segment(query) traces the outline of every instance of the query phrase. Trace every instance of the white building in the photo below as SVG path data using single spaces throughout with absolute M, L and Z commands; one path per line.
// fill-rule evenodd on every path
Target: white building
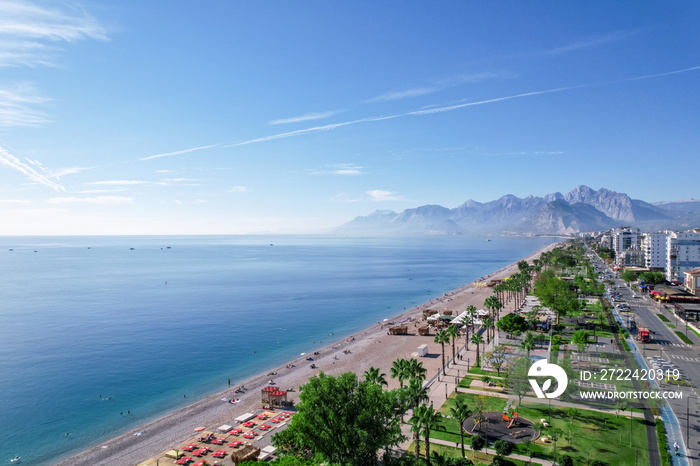
M 618 259 L 624 256 L 622 253 L 627 250 L 641 250 L 641 234 L 639 228 L 633 227 L 620 227 L 622 228 L 617 228 L 612 231 L 612 245 L 615 252 L 616 260 L 616 265 L 620 266 L 624 266 L 622 258 L 619 262 Z
M 700 267 L 700 229 L 681 232 L 673 232 L 669 234 L 667 241 L 667 262 L 666 277 L 668 281 L 682 283 L 684 279 L 684 272 Z
M 667 242 L 670 231 L 663 231 L 665 232 L 645 233 L 643 236 L 642 243 L 642 247 L 645 257 L 645 267 L 651 270 L 661 270 L 665 271 L 667 264 L 668 257 L 667 250 Z

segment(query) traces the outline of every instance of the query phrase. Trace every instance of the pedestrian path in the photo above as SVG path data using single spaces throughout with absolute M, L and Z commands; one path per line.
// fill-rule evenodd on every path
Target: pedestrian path
M 512 454 L 506 457 L 509 459 L 514 459 L 522 461 L 530 461 L 535 464 L 538 464 L 546 466 L 552 466 L 553 462 L 548 460 L 535 458 L 531 458 L 525 455 L 516 454 Z M 461 444 L 439 439 L 430 438 L 430 444 L 437 444 L 452 447 L 461 448 Z M 480 451 L 490 455 L 496 455 L 495 449 L 485 448 Z M 465 450 L 471 451 L 471 447 L 465 444 L 464 446 Z M 468 457 L 470 455 L 465 455 Z

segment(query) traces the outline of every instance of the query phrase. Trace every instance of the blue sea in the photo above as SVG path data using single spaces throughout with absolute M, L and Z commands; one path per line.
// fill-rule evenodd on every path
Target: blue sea
M 337 340 L 472 281 L 532 253 L 556 239 L 550 238 L 465 237 L 389 238 L 342 238 L 299 236 L 197 236 L 123 237 L 0 237 L 0 432 L 0 465 L 19 454 L 25 464 L 51 464 L 215 392 L 242 381 L 331 342 Z

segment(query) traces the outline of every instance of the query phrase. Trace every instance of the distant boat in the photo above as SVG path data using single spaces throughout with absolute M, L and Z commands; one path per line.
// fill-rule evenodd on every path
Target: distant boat
M 135 250 L 135 248 L 131 247 L 130 250 Z
M 15 462 L 20 461 L 21 458 L 18 456 L 16 456 L 16 457 L 10 460 L 10 462 Z
M 12 252 L 13 250 L 14 249 L 10 248 L 9 251 Z
M 171 247 L 169 246 L 167 247 L 165 248 L 167 249 L 171 249 Z
M 492 240 L 491 239 L 487 239 L 487 242 L 491 242 Z

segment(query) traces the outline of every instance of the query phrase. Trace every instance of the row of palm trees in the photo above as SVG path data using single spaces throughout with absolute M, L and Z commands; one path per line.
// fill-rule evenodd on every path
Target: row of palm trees
M 427 373 L 421 362 L 413 358 L 407 360 L 402 358 L 394 361 L 390 370 L 391 378 L 398 379 L 404 402 L 403 406 L 405 410 L 414 409 L 409 421 L 414 442 L 414 453 L 416 458 L 420 458 L 420 439 L 422 435 L 425 448 L 425 458 L 427 465 L 431 464 L 430 436 L 432 431 L 445 429 L 442 425 L 443 415 L 434 409 L 433 405 L 427 403 L 429 398 L 427 389 L 423 386 Z M 471 416 L 472 412 L 464 400 L 457 398 L 450 412 L 451 417 L 458 421 L 460 426 Z M 386 374 L 381 373 L 378 368 L 371 367 L 364 372 L 365 380 L 383 386 L 387 386 Z M 460 428 L 460 438 L 462 457 L 466 457 L 464 446 L 464 433 Z

